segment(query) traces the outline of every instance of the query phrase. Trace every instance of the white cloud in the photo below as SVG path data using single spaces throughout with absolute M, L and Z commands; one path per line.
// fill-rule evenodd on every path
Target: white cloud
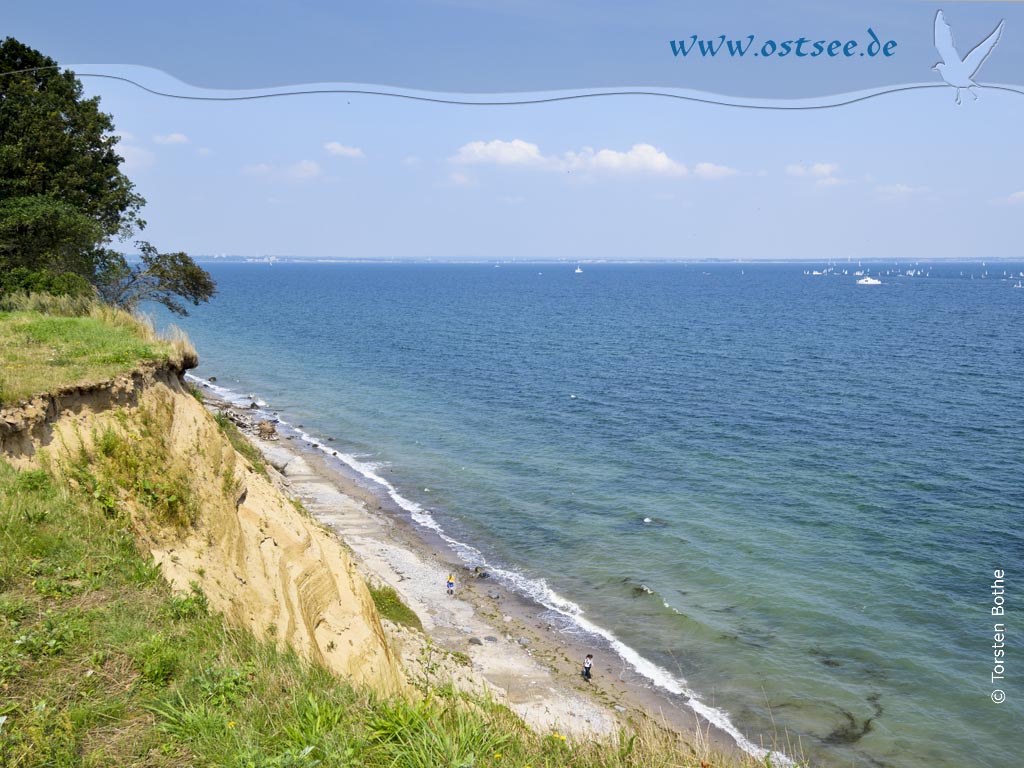
M 254 164 L 246 165 L 242 167 L 242 172 L 247 175 L 267 175 L 273 170 L 272 166 L 264 163 Z
M 809 168 L 811 176 L 820 177 L 831 177 L 839 170 L 839 165 L 832 163 L 815 163 Z
M 157 135 L 153 136 L 153 141 L 158 144 L 164 145 L 183 144 L 188 143 L 189 139 L 185 134 L 176 132 L 164 135 Z
M 921 194 L 925 194 L 930 190 L 926 187 L 916 187 L 900 183 L 880 185 L 875 187 L 876 191 L 881 197 L 891 200 L 897 200 L 906 199 Z
M 1024 191 L 1019 191 L 1011 194 L 1006 198 L 1006 202 L 1013 204 L 1024 204 Z
M 522 165 L 552 171 L 609 174 L 641 174 L 674 177 L 690 176 L 689 168 L 651 144 L 639 143 L 624 151 L 607 148 L 597 149 L 586 147 L 579 151 L 569 151 L 560 155 L 544 155 L 537 144 L 518 139 L 508 141 L 500 140 L 476 141 L 462 145 L 449 160 L 454 163 L 465 164 Z M 702 179 L 720 179 L 736 175 L 740 172 L 732 167 L 702 161 L 695 166 L 694 175 Z
M 850 180 L 841 178 L 835 175 L 839 169 L 839 165 L 835 163 L 827 163 L 820 162 L 811 164 L 796 163 L 785 166 L 784 170 L 787 175 L 795 177 L 813 179 L 818 187 L 833 187 L 847 184 Z
M 420 164 L 421 161 L 419 157 L 413 156 L 407 156 L 402 161 L 404 165 L 409 166 L 414 166 Z
M 736 175 L 740 172 L 733 168 L 708 162 L 700 162 L 696 164 L 694 171 L 695 175 L 701 178 L 712 180 L 726 178 Z
M 511 141 L 495 140 L 489 142 L 477 141 L 464 144 L 450 160 L 457 163 L 469 164 L 488 163 L 503 165 L 524 164 L 542 164 L 546 162 L 537 145 L 520 139 L 515 139 Z
M 559 163 L 567 170 L 589 170 L 614 173 L 646 173 L 673 176 L 684 176 L 688 174 L 686 166 L 673 160 L 664 152 L 649 144 L 635 144 L 626 153 L 610 149 L 595 150 L 586 147 L 581 153 L 567 152 Z
M 312 179 L 322 174 L 322 169 L 316 162 L 309 160 L 303 160 L 289 166 L 286 171 L 287 175 L 293 179 L 302 180 Z
M 344 145 L 335 141 L 324 143 L 324 148 L 330 155 L 354 158 L 360 158 L 364 157 L 364 153 L 362 149 L 355 147 Z
M 799 177 L 805 177 L 826 178 L 831 177 L 837 172 L 839 168 L 838 164 L 832 163 L 816 163 L 808 165 L 800 163 L 786 165 L 785 170 L 787 175 Z
M 199 156 L 210 156 L 214 154 L 212 150 L 206 147 L 201 147 L 196 151 Z
M 116 151 L 124 160 L 122 170 L 129 172 L 152 165 L 155 158 L 152 152 L 140 147 L 129 145 L 118 145 Z

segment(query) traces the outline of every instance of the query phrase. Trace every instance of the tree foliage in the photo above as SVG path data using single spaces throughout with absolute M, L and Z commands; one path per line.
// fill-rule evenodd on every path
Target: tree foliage
M 216 291 L 212 279 L 184 253 L 160 254 L 146 242 L 137 243 L 143 254 L 142 266 L 131 265 L 108 247 L 115 241 L 128 241 L 146 226 L 140 215 L 144 201 L 120 167 L 123 160 L 115 151 L 118 140 L 111 117 L 100 110 L 98 97 L 84 98 L 82 85 L 72 72 L 60 69 L 54 60 L 10 37 L 0 43 L 0 291 L 12 291 L 11 285 L 51 286 L 55 291 L 82 287 L 70 274 L 92 284 L 102 296 L 124 297 L 128 304 L 152 298 L 183 314 L 186 308 L 176 295 L 193 304 L 209 299 Z M 133 290 L 125 290 L 126 274 L 134 275 Z
M 107 251 L 103 267 L 103 278 L 99 284 L 99 294 L 106 302 L 132 310 L 142 301 L 154 301 L 162 304 L 175 313 L 185 315 L 187 311 L 180 298 L 197 305 L 211 297 L 216 288 L 208 273 L 197 265 L 184 252 L 160 253 L 149 243 L 139 242 L 141 256 L 139 264 L 130 264 L 122 255 Z

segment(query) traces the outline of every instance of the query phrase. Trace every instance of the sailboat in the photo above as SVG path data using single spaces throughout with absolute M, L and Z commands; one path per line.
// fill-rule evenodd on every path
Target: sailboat
M 574 271 L 575 274 L 581 274 L 584 272 L 583 271 L 579 265 L 578 265 Z

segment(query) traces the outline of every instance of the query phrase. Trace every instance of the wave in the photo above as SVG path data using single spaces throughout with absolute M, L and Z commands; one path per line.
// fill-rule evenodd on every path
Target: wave
M 543 578 L 530 577 L 514 569 L 508 569 L 488 563 L 481 551 L 446 534 L 429 509 L 401 494 L 395 486 L 379 474 L 380 464 L 366 461 L 324 445 L 324 440 L 280 418 L 276 412 L 266 411 L 267 403 L 254 395 L 243 395 L 186 372 L 186 380 L 209 390 L 232 405 L 248 408 L 254 403 L 258 406 L 252 413 L 274 419 L 278 425 L 292 431 L 312 448 L 339 460 L 361 477 L 382 489 L 397 506 L 408 513 L 412 521 L 436 534 L 469 566 L 485 568 L 491 575 L 510 589 L 562 617 L 580 631 L 603 640 L 607 646 L 639 675 L 658 688 L 674 695 L 685 697 L 687 706 L 710 723 L 730 736 L 742 750 L 762 761 L 768 754 L 780 765 L 795 766 L 794 762 L 782 753 L 757 746 L 741 733 L 723 710 L 705 704 L 696 692 L 689 688 L 685 680 L 642 656 L 639 652 L 620 640 L 611 632 L 586 618 L 580 606 L 551 589 Z M 678 614 L 677 610 L 665 602 L 665 607 Z

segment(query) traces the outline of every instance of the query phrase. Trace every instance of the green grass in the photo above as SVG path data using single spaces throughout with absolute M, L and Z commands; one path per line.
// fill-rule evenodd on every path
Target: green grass
M 416 613 L 403 602 L 395 590 L 389 586 L 382 586 L 378 587 L 370 586 L 369 590 L 377 609 L 381 616 L 398 624 L 410 627 L 422 632 L 423 628 L 421 621 Z
M 259 449 L 248 440 L 224 412 L 220 412 L 214 415 L 215 420 L 218 425 L 236 451 L 249 461 L 257 472 L 265 476 L 267 475 L 266 463 Z
M 170 438 L 174 411 L 174 403 L 166 395 L 154 399 L 129 418 L 126 411 L 119 412 L 115 422 L 101 432 L 94 433 L 89 441 L 84 441 L 61 470 L 71 487 L 90 497 L 108 517 L 127 521 L 130 509 L 146 524 L 187 528 L 195 524 L 200 512 L 199 501 L 193 489 L 189 469 L 175 457 Z M 226 495 L 233 490 L 233 486 L 225 489 Z
M 0 311 L 0 405 L 8 405 L 35 395 L 54 391 L 65 386 L 99 383 L 134 369 L 144 363 L 165 360 L 181 360 L 183 355 L 196 355 L 185 340 L 163 340 L 158 338 L 149 324 L 126 313 L 93 304 L 85 316 L 46 315 L 34 310 Z

